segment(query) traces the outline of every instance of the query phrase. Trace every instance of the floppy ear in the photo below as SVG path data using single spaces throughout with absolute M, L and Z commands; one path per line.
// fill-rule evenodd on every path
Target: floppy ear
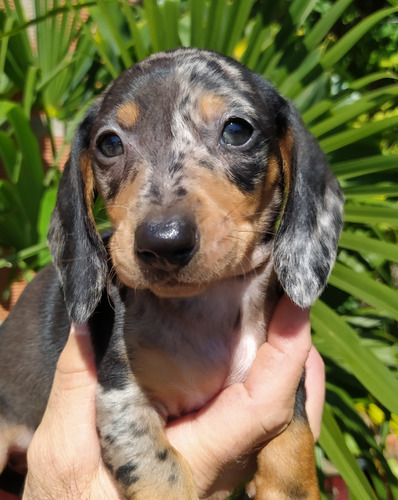
M 280 137 L 280 150 L 282 159 L 285 185 L 285 206 L 274 244 L 274 266 L 281 285 L 289 297 L 301 307 L 308 307 L 316 300 L 323 290 L 335 260 L 338 241 L 342 225 L 344 202 L 340 187 L 329 168 L 326 158 L 314 137 L 308 132 L 294 106 L 289 102 L 284 100 L 283 110 L 277 118 L 278 122 L 277 126 Z
M 59 274 L 65 301 L 71 319 L 77 324 L 85 323 L 92 314 L 100 299 L 105 285 L 107 270 L 107 256 L 106 251 L 95 225 L 91 207 L 94 193 L 94 182 L 89 158 L 87 153 L 91 126 L 99 104 L 94 104 L 90 111 L 79 127 L 75 135 L 70 155 L 60 182 L 55 209 L 52 215 L 48 236 L 49 245 L 53 260 Z

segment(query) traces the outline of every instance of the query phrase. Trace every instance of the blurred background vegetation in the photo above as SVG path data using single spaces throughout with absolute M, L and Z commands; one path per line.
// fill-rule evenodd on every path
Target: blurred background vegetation
M 327 399 L 321 436 L 316 448 L 317 463 L 323 495 L 330 489 L 330 476 L 339 473 L 344 480 L 353 499 L 398 499 L 398 383 L 397 379 L 398 259 L 398 0 L 142 0 L 86 0 L 0 0 L 0 265 L 3 282 L 1 289 L 3 303 L 7 303 L 10 281 L 22 278 L 29 280 L 35 272 L 49 261 L 46 240 L 47 228 L 62 167 L 74 129 L 94 99 L 122 70 L 153 52 L 183 46 L 208 48 L 230 55 L 266 77 L 286 96 L 294 100 L 306 123 L 327 154 L 346 195 L 345 227 L 341 239 L 337 262 L 326 291 L 312 309 L 313 341 L 327 363 Z M 101 227 L 105 225 L 100 208 L 97 217 Z

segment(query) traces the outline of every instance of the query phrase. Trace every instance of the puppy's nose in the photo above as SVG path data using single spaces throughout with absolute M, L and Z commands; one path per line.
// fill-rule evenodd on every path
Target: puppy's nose
M 143 222 L 137 228 L 135 234 L 135 250 L 138 258 L 149 267 L 156 269 L 167 271 L 174 271 L 188 264 L 196 252 L 198 247 L 198 234 L 196 226 L 190 221 L 184 218 L 176 217 L 158 222 Z

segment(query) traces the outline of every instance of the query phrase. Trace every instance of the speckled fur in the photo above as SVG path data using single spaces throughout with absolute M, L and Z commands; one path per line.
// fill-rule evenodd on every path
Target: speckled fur
M 0 364 L 9 368 L 0 374 L 0 427 L 8 437 L 21 427 L 25 436 L 38 425 L 48 394 L 57 356 L 64 345 L 71 319 L 78 324 L 89 321 L 98 370 L 97 423 L 104 459 L 125 498 L 143 500 L 186 500 L 198 498 L 188 464 L 166 440 L 163 427 L 168 420 L 201 408 L 223 388 L 233 383 L 244 381 L 259 346 L 265 341 L 268 321 L 281 289 L 303 308 L 308 306 L 321 294 L 334 261 L 342 219 L 342 196 L 319 147 L 305 128 L 292 104 L 281 97 L 269 83 L 234 61 L 212 52 L 188 48 L 154 55 L 123 73 L 94 104 L 77 131 L 63 176 L 48 238 L 55 266 L 39 274 L 3 326 L 0 335 Z M 259 463 L 278 468 L 283 481 L 275 480 L 270 491 L 280 491 L 280 499 L 292 498 L 291 491 L 300 492 L 300 498 L 318 499 L 309 426 L 305 418 L 303 390 L 300 386 L 295 419 L 289 428 L 291 437 L 273 441 L 273 460 L 264 453 Z M 160 257 L 155 266 L 148 266 L 137 246 L 138 232 L 143 225 L 182 219 L 196 231 L 188 262 L 178 266 Z M 220 141 L 223 128 L 230 119 L 243 119 L 253 128 L 249 141 L 237 147 Z M 91 208 L 94 191 L 102 196 L 113 227 L 112 235 L 103 241 L 94 226 Z M 105 135 L 116 134 L 122 145 L 121 154 L 105 156 L 99 147 Z M 289 462 L 274 457 L 300 456 L 303 441 L 311 465 L 285 466 Z M 10 361 L 19 344 L 34 346 L 23 354 L 27 361 L 18 370 Z M 40 400 L 26 399 L 26 379 L 43 388 Z M 268 500 L 269 496 L 262 480 L 252 482 L 256 498 Z M 35 318 L 27 327 L 25 309 Z M 5 449 L 0 464 L 6 461 Z M 52 356 L 43 355 L 47 348 Z

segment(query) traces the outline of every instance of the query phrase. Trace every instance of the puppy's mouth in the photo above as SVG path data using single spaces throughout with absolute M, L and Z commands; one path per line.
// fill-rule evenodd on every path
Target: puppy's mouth
M 161 268 L 149 268 L 145 266 L 140 266 L 140 276 L 139 283 L 135 284 L 137 288 L 145 288 L 150 290 L 156 295 L 163 298 L 178 298 L 195 296 L 203 292 L 211 280 L 204 279 L 206 273 L 199 273 L 199 278 L 196 265 L 183 267 L 165 266 Z
M 246 266 L 241 262 L 234 266 L 224 268 L 210 271 L 208 267 L 200 264 L 191 266 L 172 272 L 159 271 L 145 272 L 144 277 L 145 284 L 143 288 L 147 288 L 160 298 L 187 298 L 202 294 L 208 288 L 212 286 L 215 282 L 228 281 L 234 282 L 243 280 L 249 276 L 262 272 L 263 267 L 269 262 L 269 256 L 261 252 L 261 258 L 259 253 L 256 258 L 246 259 Z

